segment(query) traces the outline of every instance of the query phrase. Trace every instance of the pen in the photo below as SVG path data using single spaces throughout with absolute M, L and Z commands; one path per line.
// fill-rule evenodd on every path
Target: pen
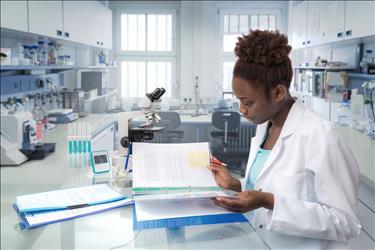
M 224 166 L 222 167 L 227 167 L 227 164 L 223 163 L 216 159 L 212 158 L 211 161 L 211 163 L 213 163 L 217 165 Z

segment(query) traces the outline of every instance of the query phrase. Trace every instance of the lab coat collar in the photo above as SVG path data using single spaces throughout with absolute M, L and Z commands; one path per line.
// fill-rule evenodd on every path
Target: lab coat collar
M 261 182 L 262 178 L 265 174 L 267 172 L 271 169 L 272 164 L 278 157 L 278 156 L 282 150 L 283 142 L 284 139 L 293 134 L 300 122 L 302 118 L 305 108 L 303 103 L 297 99 L 296 99 L 289 112 L 286 120 L 281 131 L 280 135 L 275 144 L 258 177 L 256 182 L 259 183 Z M 267 122 L 260 125 L 260 130 L 256 142 L 254 146 L 259 150 L 259 148 L 265 137 L 269 123 Z M 253 161 L 256 159 L 254 157 Z

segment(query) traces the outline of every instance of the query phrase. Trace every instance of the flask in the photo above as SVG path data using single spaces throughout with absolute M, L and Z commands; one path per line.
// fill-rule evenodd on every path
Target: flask
M 350 126 L 351 122 L 351 108 L 348 99 L 348 94 L 347 89 L 344 93 L 343 98 L 343 100 L 340 106 L 337 111 L 338 117 L 338 124 L 342 126 Z

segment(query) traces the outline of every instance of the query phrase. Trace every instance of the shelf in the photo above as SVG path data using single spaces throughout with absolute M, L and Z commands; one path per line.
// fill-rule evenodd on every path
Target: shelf
M 349 73 L 346 75 L 350 77 L 348 78 L 358 78 L 362 79 L 375 80 L 375 74 L 371 74 L 357 73 Z
M 66 70 L 75 69 L 78 67 L 75 65 L 70 66 L 64 65 L 43 65 L 39 66 L 23 65 L 1 65 L 0 68 L 1 71 L 7 71 L 26 70 Z
M 309 66 L 293 66 L 293 69 L 311 69 L 328 70 L 356 70 L 356 68 L 350 67 L 325 67 Z

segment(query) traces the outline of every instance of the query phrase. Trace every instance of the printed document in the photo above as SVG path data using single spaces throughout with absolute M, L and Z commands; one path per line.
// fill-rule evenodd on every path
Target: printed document
M 103 204 L 74 209 L 57 210 L 53 211 L 33 212 L 23 214 L 24 220 L 26 220 L 30 228 L 40 225 L 48 224 L 54 222 L 61 221 L 74 218 L 99 212 L 109 210 L 109 209 L 121 207 L 132 203 L 132 199 L 123 199 L 121 200 Z
M 165 199 L 155 200 L 138 200 L 135 202 L 137 221 L 144 221 L 165 219 L 174 218 L 179 218 L 196 216 L 215 215 L 229 214 L 234 212 L 221 207 L 216 205 L 210 198 L 197 198 L 195 199 L 177 199 L 173 200 L 171 199 L 163 200 Z
M 97 185 L 91 185 L 87 186 L 53 191 L 33 194 L 20 196 L 16 197 L 16 203 L 17 207 L 20 212 L 30 212 L 61 209 L 67 208 L 70 206 L 87 204 L 88 205 L 94 205 L 124 199 L 125 197 L 114 190 L 105 184 L 99 184 Z
M 201 143 L 189 143 L 167 144 L 143 143 L 132 143 L 133 165 L 133 188 L 157 188 L 180 187 L 189 187 L 193 188 L 204 187 L 218 187 L 212 173 L 207 167 L 210 163 L 210 151 L 208 141 Z

